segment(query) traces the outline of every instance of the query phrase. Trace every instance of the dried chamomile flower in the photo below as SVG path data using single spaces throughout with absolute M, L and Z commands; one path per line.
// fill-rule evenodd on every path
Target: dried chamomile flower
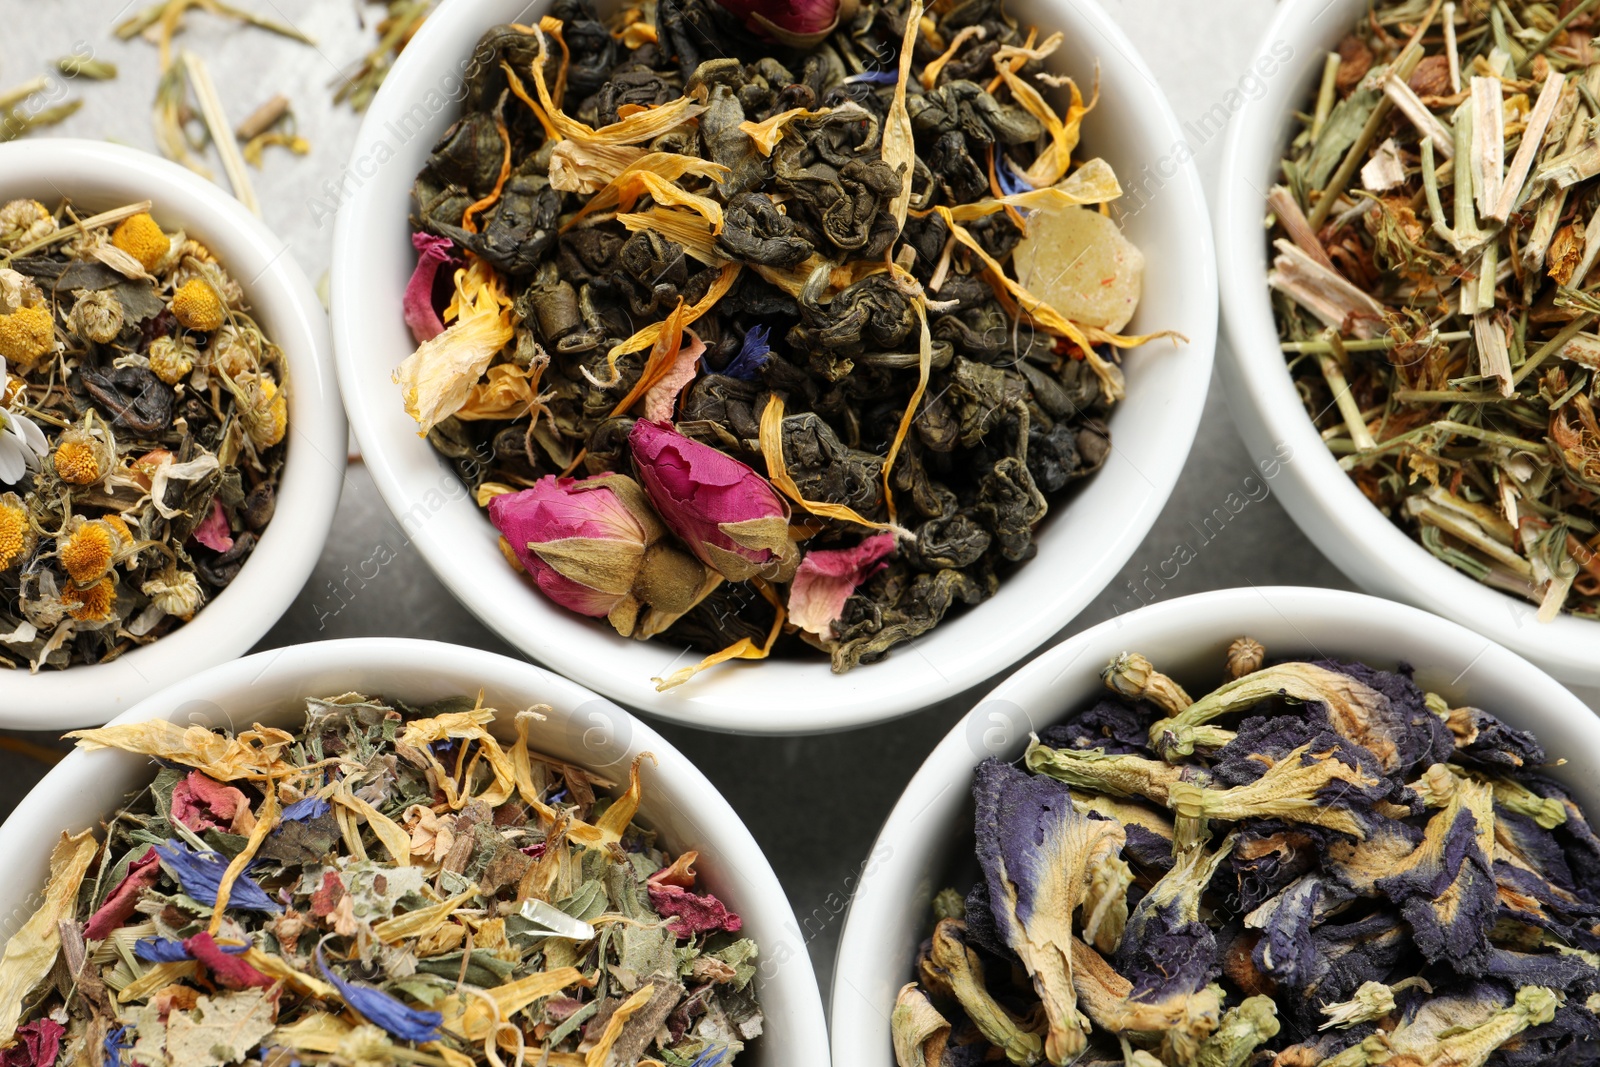
M 242 386 L 244 395 L 241 401 L 240 413 L 241 421 L 252 444 L 260 451 L 281 443 L 287 430 L 288 416 L 287 398 L 271 375 L 261 374 L 246 379 Z
M 262 353 L 259 332 L 230 324 L 225 325 L 214 334 L 206 350 L 199 358 L 200 365 L 237 380 L 259 369 Z
M 139 213 L 125 220 L 116 227 L 111 236 L 113 246 L 129 254 L 148 272 L 154 272 L 168 252 L 172 241 L 148 213 Z
M 102 520 L 86 520 L 81 516 L 74 516 L 63 533 L 57 539 L 57 555 L 61 564 L 73 581 L 81 585 L 97 581 L 109 572 L 124 541 L 123 533 L 110 523 Z
M 15 492 L 0 494 L 0 572 L 6 572 L 30 553 L 37 539 L 29 520 L 29 513 L 23 501 Z
M 71 426 L 57 437 L 52 456 L 52 462 L 57 475 L 66 483 L 79 486 L 90 485 L 100 481 L 110 472 L 114 448 L 109 439 L 109 432 L 103 428 L 92 429 L 86 426 Z
M 68 607 L 68 614 L 75 620 L 85 623 L 104 623 L 113 617 L 116 599 L 116 583 L 114 577 L 108 575 L 83 589 L 71 584 L 62 589 L 61 598 Z
M 108 344 L 118 338 L 124 323 L 124 312 L 121 302 L 111 290 L 74 290 L 75 303 L 70 316 L 71 326 L 78 336 L 98 344 Z
M 141 587 L 141 591 L 150 598 L 153 605 L 166 614 L 189 620 L 204 602 L 204 593 L 195 574 L 171 567 L 148 580 Z
M 168 385 L 175 385 L 189 375 L 194 366 L 199 353 L 192 341 L 180 334 L 157 338 L 150 343 L 147 353 L 148 364 L 151 372 Z
M 226 322 L 225 307 L 215 287 L 207 280 L 198 278 L 185 283 L 175 291 L 169 305 L 172 314 L 185 328 L 205 332 L 217 330 Z
M 17 199 L 0 206 L 0 249 L 11 251 L 18 249 L 50 236 L 58 228 L 55 218 L 44 205 L 35 200 Z
M 19 373 L 25 374 L 53 351 L 55 344 L 55 324 L 50 309 L 42 305 L 24 306 L 9 314 L 0 314 L 0 357 L 10 362 Z

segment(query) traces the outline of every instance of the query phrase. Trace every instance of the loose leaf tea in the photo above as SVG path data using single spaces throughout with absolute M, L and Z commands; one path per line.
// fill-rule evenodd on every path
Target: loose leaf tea
M 579 1067 L 727 1065 L 763 1030 L 752 982 L 758 948 L 723 902 L 697 885 L 696 852 L 669 855 L 635 820 L 650 756 L 633 761 L 625 787 L 529 748 L 545 717 L 536 710 L 518 712 L 509 745 L 490 731 L 500 713 L 466 697 L 418 708 L 353 693 L 305 701 L 305 727 L 295 732 L 258 726 L 238 735 L 157 720 L 76 732 L 79 747 L 119 749 L 157 759 L 156 779 L 95 831 L 61 836 L 41 902 L 0 956 L 0 1063 L 44 1067 L 80 1061 L 167 1067 L 397 1063 L 441 1067 L 518 1063 Z
M 1142 655 L 1121 655 L 1102 672 L 1110 695 L 1034 736 L 1020 767 L 991 757 L 978 766 L 973 790 L 979 882 L 964 896 L 950 888 L 935 896 L 932 932 L 892 1010 L 894 1045 L 900 1067 L 1002 1062 L 1103 1067 L 1370 1067 L 1520 1067 L 1600 1064 L 1600 840 L 1567 790 L 1542 772 L 1552 762 L 1535 737 L 1478 708 L 1456 707 L 1416 686 L 1409 673 L 1332 660 L 1265 663 L 1262 645 L 1243 637 L 1228 650 L 1224 685 L 1196 700 Z
M 1600 619 L 1600 428 L 1594 413 L 1600 353 L 1594 260 L 1600 252 L 1599 58 L 1591 46 L 1593 4 L 1466 3 L 1378 0 L 1328 59 L 1315 103 L 1282 163 L 1283 183 L 1271 191 L 1274 305 L 1294 381 L 1322 436 L 1364 495 L 1436 557 L 1487 585 L 1537 602 L 1541 621 L 1562 612 Z
M 242 287 L 202 243 L 159 226 L 146 202 L 82 219 L 69 203 L 52 211 L 37 200 L 15 200 L 0 207 L 0 667 L 60 668 L 107 661 L 180 627 L 238 576 L 273 515 L 286 449 L 289 384 L 284 356 L 250 316 Z
M 1102 159 L 1075 159 L 1081 122 L 1096 100 L 1044 67 L 1064 38 L 1017 25 L 995 0 L 959 7 L 918 2 L 778 4 L 681 0 L 627 7 L 603 22 L 586 0 L 560 0 L 537 25 L 496 26 L 482 37 L 468 71 L 463 114 L 438 143 L 414 187 L 413 242 L 419 256 L 402 308 L 419 347 L 395 372 L 407 411 L 488 509 L 509 561 L 555 602 L 639 639 L 660 636 L 711 654 L 657 683 L 672 687 L 715 663 L 811 644 L 841 673 L 935 627 L 954 605 L 982 602 L 1034 548 L 1035 529 L 1069 484 L 1096 471 L 1110 450 L 1105 417 L 1125 390 L 1117 352 L 1149 339 L 1122 334 L 1139 299 L 1143 260 L 1109 215 L 1121 187 Z

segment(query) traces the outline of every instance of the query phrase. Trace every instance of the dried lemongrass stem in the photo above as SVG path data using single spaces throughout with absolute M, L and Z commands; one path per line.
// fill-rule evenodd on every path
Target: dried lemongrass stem
M 1347 358 L 1344 353 L 1337 333 L 1331 330 L 1326 333 L 1331 350 L 1328 354 L 1318 354 L 1318 364 L 1350 433 L 1352 441 L 1360 451 L 1375 448 L 1376 442 L 1352 393 L 1342 367 Z
M 201 58 L 186 49 L 181 55 L 182 62 L 211 138 L 217 150 L 235 196 L 255 215 L 260 216 L 260 208 L 241 153 L 231 131 L 208 69 Z
M 1372 339 L 1342 341 L 1341 346 L 1347 352 L 1363 352 L 1386 351 L 1397 346 L 1394 338 L 1386 336 Z M 1323 340 L 1283 342 L 1280 347 L 1285 353 L 1316 353 L 1333 351 L 1330 342 Z M 1452 331 L 1440 333 L 1431 333 L 1412 339 L 1416 344 L 1448 344 L 1470 339 L 1470 331 Z
M 1310 143 L 1315 144 L 1331 112 L 1336 94 L 1337 74 L 1342 61 L 1338 52 L 1329 52 L 1325 58 L 1323 73 L 1309 135 Z
M 1499 391 L 1503 397 L 1511 397 L 1513 389 L 1512 375 L 1505 332 L 1492 311 L 1481 311 L 1474 314 L 1472 318 L 1474 341 L 1479 357 L 1479 373 L 1485 378 L 1496 378 L 1499 382 Z
M 1437 150 L 1447 158 L 1451 158 L 1455 152 L 1452 134 L 1428 108 L 1407 83 L 1399 78 L 1392 70 L 1384 79 L 1384 94 L 1394 105 L 1417 129 L 1421 134 L 1432 142 Z
M 1274 185 L 1267 195 L 1267 205 L 1296 245 L 1318 262 L 1330 270 L 1336 270 L 1335 266 L 1311 228 L 1291 191 L 1283 185 Z
M 1267 280 L 1271 287 L 1285 293 L 1331 328 L 1342 332 L 1346 330 L 1363 339 L 1372 338 L 1382 331 L 1383 308 L 1372 296 L 1337 273 L 1323 266 L 1290 241 L 1280 238 L 1274 244 L 1281 254 L 1276 258 Z
M 1504 170 L 1503 97 L 1501 80 L 1494 77 L 1474 77 L 1471 81 L 1472 144 L 1471 155 L 1472 177 L 1478 215 L 1482 218 L 1490 217 L 1499 202 Z
M 47 89 L 49 84 L 48 79 L 41 76 L 20 84 L 8 90 L 0 91 L 0 110 L 7 110 L 26 100 L 29 96 Z
M 1443 6 L 1444 37 L 1449 71 L 1452 94 L 1461 92 L 1461 82 L 1460 63 L 1455 26 L 1456 5 L 1452 2 L 1446 2 Z
M 1537 42 L 1529 49 L 1517 68 L 1520 74 L 1530 69 L 1535 57 L 1544 52 L 1555 39 L 1574 21 L 1584 15 L 1594 7 L 1598 0 L 1583 0 L 1565 15 Z
M 1359 134 L 1346 153 L 1339 166 L 1321 191 L 1321 195 L 1308 217 L 1308 221 L 1313 231 L 1320 230 L 1334 204 L 1348 187 L 1351 179 L 1386 120 L 1394 103 L 1386 96 L 1378 101 Z M 1396 59 L 1391 68 L 1403 78 L 1408 78 L 1421 58 L 1420 47 L 1408 46 Z
M 1556 110 L 1565 81 L 1564 77 L 1553 69 L 1548 76 L 1526 123 L 1519 146 L 1508 171 L 1498 199 L 1489 217 L 1502 224 L 1506 221 L 1517 200 L 1540 147 L 1546 130 Z

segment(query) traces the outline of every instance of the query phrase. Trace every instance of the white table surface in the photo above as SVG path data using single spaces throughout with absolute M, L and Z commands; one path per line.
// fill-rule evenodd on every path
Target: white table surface
M 796 739 L 737 738 L 654 724 L 719 786 L 762 843 L 789 892 L 824 990 L 830 986 L 834 950 L 849 892 L 879 826 L 924 755 L 983 692 L 975 689 L 894 723 L 846 734 Z M 206 58 L 232 123 L 278 91 L 288 95 L 313 152 L 303 159 L 270 149 L 263 170 L 252 173 L 266 220 L 286 241 L 314 283 L 324 279 L 331 255 L 331 219 L 320 224 L 311 204 L 341 172 L 359 120 L 347 107 L 333 108 L 329 85 L 368 48 L 373 33 L 361 25 L 383 9 L 349 0 L 237 0 L 242 6 L 298 27 L 318 42 L 311 48 L 193 12 L 179 43 Z M 1250 504 L 1215 538 L 1202 544 L 1194 529 L 1253 469 L 1215 387 L 1183 478 L 1161 517 L 1118 579 L 1061 636 L 1138 605 L 1132 586 L 1183 543 L 1197 548 L 1197 557 L 1158 592 L 1162 598 L 1248 583 L 1353 587 L 1303 536 L 1273 497 Z M 332 591 L 373 553 L 386 511 L 365 469 L 351 465 L 333 534 L 313 577 L 259 648 L 337 637 L 385 635 L 431 638 L 515 654 L 453 600 L 411 547 L 343 602 Z M 51 90 L 83 97 L 85 106 L 65 124 L 39 134 L 104 138 L 154 150 L 149 113 L 157 74 L 156 49 L 145 41 L 117 42 L 111 27 L 148 0 L 7 0 L 0 40 L 0 90 L 48 71 L 46 63 L 82 43 L 121 68 L 115 82 L 58 84 Z M 1268 0 L 1105 0 L 1105 5 L 1143 54 L 1182 123 L 1197 120 L 1239 84 L 1274 5 Z M 7 812 L 47 768 L 32 759 L 0 750 L 0 815 Z M 1208 191 L 1217 178 L 1221 135 L 1195 146 Z

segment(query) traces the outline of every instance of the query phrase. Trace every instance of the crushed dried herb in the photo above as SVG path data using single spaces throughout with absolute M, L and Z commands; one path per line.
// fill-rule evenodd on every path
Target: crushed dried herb
M 243 289 L 203 244 L 158 225 L 147 202 L 81 219 L 68 202 L 52 210 L 36 200 L 15 200 L 0 207 L 0 667 L 59 668 L 107 661 L 180 627 L 236 577 L 272 517 L 287 447 L 288 385 L 284 356 L 249 315 Z
M 1196 699 L 1141 655 L 1118 656 L 1102 673 L 1111 694 L 1034 737 L 1020 767 L 992 758 L 978 766 L 973 791 L 979 881 L 965 897 L 951 888 L 935 896 L 932 933 L 892 1011 L 900 1067 L 996 1062 L 1113 1067 L 1368 1067 L 1374 1065 L 1521 1067 L 1600 1064 L 1600 840 L 1567 789 L 1544 773 L 1553 762 L 1535 737 L 1476 707 L 1456 707 L 1416 686 L 1409 673 L 1332 660 L 1263 662 L 1263 647 L 1245 637 L 1229 648 L 1221 687 Z
M 1314 115 L 1291 141 L 1281 184 L 1269 195 L 1276 255 L 1270 279 L 1285 354 L 1308 411 L 1341 465 L 1373 504 L 1441 561 L 1496 589 L 1534 601 L 1546 622 L 1562 612 L 1600 619 L 1600 427 L 1593 414 L 1600 357 L 1598 274 L 1590 269 L 1600 249 L 1600 126 L 1600 58 L 1591 43 L 1595 16 L 1589 4 L 1466 3 L 1378 0 L 1326 63 Z
M 414 241 L 419 257 L 403 309 L 420 347 L 396 371 L 407 409 L 488 510 L 515 565 L 557 602 L 635 637 L 662 637 L 712 654 L 658 683 L 664 689 L 717 662 L 815 646 L 841 673 L 937 626 L 953 605 L 981 602 L 1033 551 L 1035 531 L 1054 500 L 1101 465 L 1110 449 L 1105 416 L 1124 391 L 1117 351 L 1148 339 L 1121 335 L 1138 301 L 1143 260 L 1108 214 L 1121 188 L 1102 159 L 1075 160 L 1081 121 L 1095 101 L 1044 67 L 1063 40 L 1018 26 L 995 0 L 958 7 L 910 3 L 781 5 L 684 0 L 624 7 L 602 21 L 585 0 L 560 0 L 536 26 L 495 26 L 478 42 L 460 118 L 441 139 L 414 186 Z

